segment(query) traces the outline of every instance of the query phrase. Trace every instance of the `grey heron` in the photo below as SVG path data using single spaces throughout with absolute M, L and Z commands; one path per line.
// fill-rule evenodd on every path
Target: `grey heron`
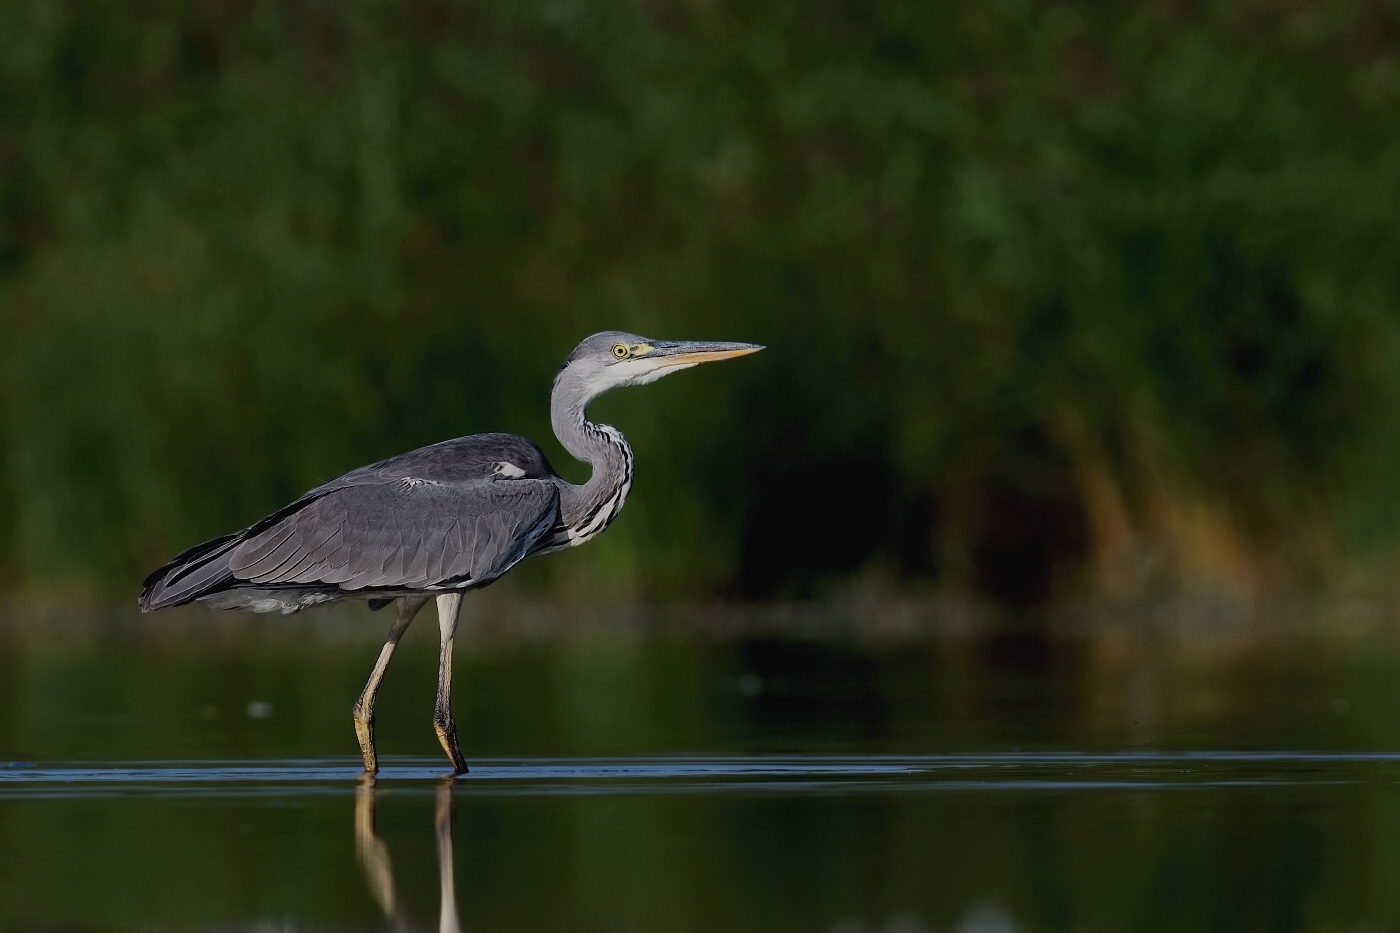
M 417 612 L 431 599 L 436 601 L 440 630 L 438 687 L 432 724 L 455 772 L 467 772 L 451 712 L 451 656 L 462 593 L 488 585 L 524 558 L 580 545 L 599 535 L 620 513 L 633 481 L 633 451 L 618 430 L 586 419 L 588 403 L 613 388 L 649 383 L 683 368 L 757 352 L 762 346 L 740 343 L 658 341 L 623 332 L 604 332 L 588 337 L 570 354 L 553 383 L 549 406 L 554 433 L 568 453 L 593 467 L 591 479 L 579 486 L 560 478 L 537 445 L 524 437 L 498 433 L 474 435 L 438 443 L 354 470 L 315 489 L 244 529 L 184 550 L 146 579 L 138 603 L 145 612 L 196 602 L 211 608 L 290 614 L 318 604 L 349 599 L 367 599 L 372 609 L 394 606 L 388 637 L 352 713 L 366 773 L 378 772 L 373 730 L 376 693 L 396 646 Z

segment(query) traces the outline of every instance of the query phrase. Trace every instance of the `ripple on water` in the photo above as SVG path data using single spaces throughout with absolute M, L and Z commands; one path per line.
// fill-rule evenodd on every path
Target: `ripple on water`
M 504 758 L 475 760 L 470 774 L 457 779 L 460 795 L 571 796 L 610 794 L 869 794 L 949 792 L 1132 790 L 1317 785 L 1400 780 L 1400 753 L 1136 751 L 1113 753 L 1025 752 L 896 756 L 776 755 L 659 756 L 612 758 Z M 356 758 L 239 761 L 94 762 L 55 764 L 0 762 L 0 800 L 40 798 L 310 796 L 350 794 L 363 776 Z M 388 758 L 378 780 L 405 793 L 431 793 L 436 784 L 451 778 L 437 758 Z

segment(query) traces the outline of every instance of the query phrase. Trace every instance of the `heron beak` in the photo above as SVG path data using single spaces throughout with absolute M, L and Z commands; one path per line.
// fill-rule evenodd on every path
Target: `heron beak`
M 741 343 L 711 342 L 659 342 L 653 345 L 652 353 L 647 355 L 654 361 L 658 368 L 668 368 L 682 366 L 691 366 L 701 363 L 723 360 L 755 353 L 765 348 L 760 345 Z

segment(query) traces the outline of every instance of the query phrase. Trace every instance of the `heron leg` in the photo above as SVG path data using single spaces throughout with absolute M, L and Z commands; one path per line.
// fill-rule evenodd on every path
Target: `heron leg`
M 441 634 L 441 642 L 438 687 L 433 722 L 436 733 L 457 774 L 467 773 L 468 767 L 459 747 L 451 711 L 451 684 L 453 641 L 462 597 L 462 593 L 448 593 L 437 596 L 437 603 Z
M 375 774 L 378 769 L 374 738 L 374 706 L 377 692 L 387 667 L 400 639 L 416 614 L 427 601 L 427 597 L 404 597 L 394 600 L 393 619 L 387 638 L 363 691 L 353 707 L 353 719 L 366 773 Z

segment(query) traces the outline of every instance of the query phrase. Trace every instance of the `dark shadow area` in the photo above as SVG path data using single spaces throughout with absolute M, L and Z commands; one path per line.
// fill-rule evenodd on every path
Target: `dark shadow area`
M 972 564 L 973 587 L 977 593 L 1000 602 L 1012 604 L 1040 603 L 1055 595 L 1056 589 L 1073 583 L 1086 558 L 1090 543 L 1084 508 L 1068 459 L 1041 431 L 1025 428 L 1002 435 L 1006 440 L 993 456 L 987 470 L 972 482 L 966 528 L 960 529 L 966 536 Z
M 811 597 L 821 582 L 853 572 L 893 545 L 903 544 L 908 553 L 899 565 L 932 576 L 932 555 L 925 540 L 930 529 L 920 527 L 916 515 L 920 510 L 931 519 L 931 509 L 925 496 L 906 514 L 899 492 L 899 478 L 883 453 L 877 448 L 814 457 L 808 461 L 770 467 L 755 485 L 741 540 L 740 557 L 733 588 L 737 596 L 752 600 L 781 595 Z
M 901 476 L 878 443 L 806 460 L 779 453 L 757 457 L 756 482 L 744 525 L 738 568 L 731 593 L 744 599 L 807 598 L 820 595 L 823 586 L 879 560 L 904 583 L 932 584 L 947 582 L 966 585 L 979 596 L 1008 605 L 1038 604 L 1077 584 L 1091 544 L 1083 503 L 1070 460 L 1041 430 L 1027 427 L 1003 431 L 974 441 L 981 450 L 966 457 L 966 465 L 979 470 L 970 479 L 945 484 L 956 501 L 945 509 L 930 487 L 913 486 Z M 940 575 L 937 557 L 940 545 L 967 552 L 970 579 L 949 581 Z

